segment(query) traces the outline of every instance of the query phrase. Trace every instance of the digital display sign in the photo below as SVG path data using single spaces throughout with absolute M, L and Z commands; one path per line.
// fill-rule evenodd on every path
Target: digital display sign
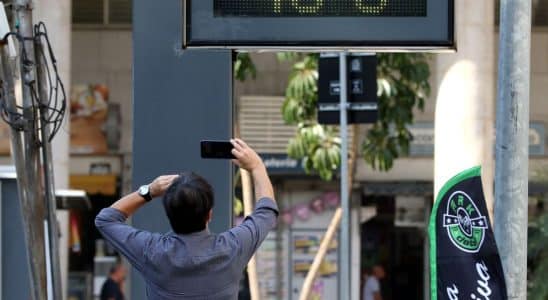
M 214 0 L 214 13 L 216 17 L 226 17 L 230 16 L 245 17 L 308 17 L 341 16 L 362 16 L 366 17 L 381 16 L 408 17 L 422 17 L 426 16 L 427 10 L 427 0 L 249 0 L 245 1 L 239 0 Z
M 454 37 L 454 0 L 183 0 L 183 48 L 224 48 L 240 50 L 292 50 L 315 51 L 342 50 L 375 51 L 427 51 L 452 50 L 456 48 Z

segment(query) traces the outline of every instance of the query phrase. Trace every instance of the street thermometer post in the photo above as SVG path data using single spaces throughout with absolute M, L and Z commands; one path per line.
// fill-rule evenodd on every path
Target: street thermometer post
M 341 197 L 342 216 L 341 225 L 341 262 L 340 287 L 339 291 L 341 300 L 349 300 L 351 295 L 350 256 L 350 204 L 348 186 L 348 148 L 347 95 L 348 97 L 347 86 L 348 83 L 347 76 L 346 52 L 341 52 L 339 58 L 340 97 L 340 124 L 341 146 L 341 172 L 340 179 L 341 185 L 340 189 Z

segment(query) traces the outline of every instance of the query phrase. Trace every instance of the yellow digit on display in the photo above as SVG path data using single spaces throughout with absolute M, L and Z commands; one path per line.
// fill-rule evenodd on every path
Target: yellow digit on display
M 310 6 L 301 5 L 299 0 L 291 0 L 291 2 L 293 6 L 300 14 L 310 14 L 317 13 L 319 10 L 323 5 L 323 0 L 316 0 L 315 3 L 317 4 L 309 5 Z
M 361 0 L 356 0 L 355 3 L 357 7 L 360 11 L 361 12 L 365 14 L 378 15 L 382 13 L 388 4 L 388 0 L 379 0 L 379 4 L 374 5 L 368 4 L 364 4 L 363 2 L 365 1 Z
M 281 1 L 283 0 L 274 0 L 274 12 L 277 13 L 281 13 Z

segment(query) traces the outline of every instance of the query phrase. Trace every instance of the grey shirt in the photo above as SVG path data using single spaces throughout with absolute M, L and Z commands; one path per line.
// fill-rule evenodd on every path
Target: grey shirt
M 189 234 L 178 234 L 171 232 L 160 234 L 137 229 L 125 224 L 127 217 L 120 211 L 111 207 L 101 210 L 95 220 L 96 226 L 101 233 L 118 251 L 122 253 L 143 276 L 145 280 L 148 300 L 171 299 L 237 299 L 239 285 L 244 269 L 252 255 L 265 238 L 268 233 L 276 224 L 278 210 L 276 202 L 269 198 L 262 198 L 257 203 L 254 212 L 239 225 L 221 234 L 213 234 L 206 230 Z

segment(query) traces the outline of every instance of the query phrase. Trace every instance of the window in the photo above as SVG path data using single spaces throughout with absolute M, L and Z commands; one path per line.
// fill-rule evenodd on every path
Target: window
M 76 0 L 72 2 L 72 24 L 85 26 L 89 25 L 110 27 L 111 26 L 118 26 L 122 27 L 131 25 L 132 21 L 132 0 Z

